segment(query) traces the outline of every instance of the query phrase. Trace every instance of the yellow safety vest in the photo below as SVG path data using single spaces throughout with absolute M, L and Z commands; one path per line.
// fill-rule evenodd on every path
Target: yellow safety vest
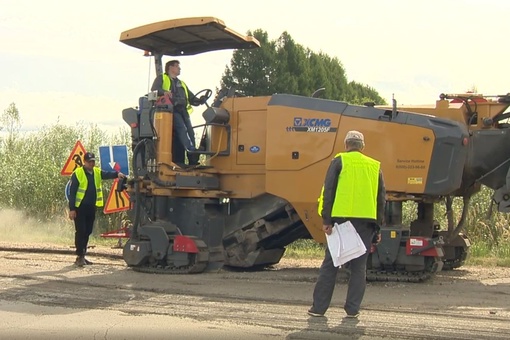
M 76 169 L 74 173 L 75 173 L 79 184 L 76 196 L 75 206 L 79 207 L 85 195 L 88 185 L 88 181 L 83 167 L 79 167 L 81 168 Z M 103 207 L 103 197 L 101 183 L 101 169 L 97 167 L 93 167 L 94 175 L 94 179 L 96 191 L 96 207 Z
M 377 161 L 359 152 L 354 151 L 336 154 L 335 158 L 340 157 L 342 161 L 342 169 L 339 177 L 334 201 L 331 213 L 331 217 L 354 218 L 362 218 L 377 219 L 377 198 L 379 182 L 380 162 Z M 319 200 L 318 214 L 322 215 L 324 187 L 323 186 Z
M 188 91 L 188 89 L 185 83 L 181 80 L 180 80 L 185 92 L 187 106 L 186 107 L 188 114 L 190 114 L 194 111 L 190 103 Z M 162 89 L 165 91 L 170 91 L 171 85 L 172 80 L 171 79 L 165 72 L 163 75 Z

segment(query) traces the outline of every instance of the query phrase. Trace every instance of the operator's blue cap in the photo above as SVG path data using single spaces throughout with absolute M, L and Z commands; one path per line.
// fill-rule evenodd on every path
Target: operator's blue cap
M 90 152 L 86 152 L 84 156 L 84 160 L 87 161 L 95 161 L 96 159 L 94 154 Z

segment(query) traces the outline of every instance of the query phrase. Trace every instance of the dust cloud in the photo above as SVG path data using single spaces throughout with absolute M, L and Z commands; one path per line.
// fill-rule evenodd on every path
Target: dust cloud
M 26 217 L 23 212 L 10 209 L 0 209 L 0 242 L 27 243 L 40 243 L 63 244 L 74 244 L 74 226 L 72 222 L 63 217 L 56 217 L 53 222 L 42 222 L 32 218 Z

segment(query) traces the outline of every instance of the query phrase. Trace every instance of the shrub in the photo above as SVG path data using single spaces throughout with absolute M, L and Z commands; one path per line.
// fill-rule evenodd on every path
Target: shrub
M 64 191 L 69 178 L 59 174 L 77 140 L 80 140 L 87 151 L 98 152 L 99 146 L 124 144 L 129 146 L 130 138 L 128 131 L 120 129 L 116 135 L 109 135 L 94 125 L 70 127 L 59 124 L 43 127 L 40 131 L 24 134 L 13 131 L 8 145 L 4 139 L 0 143 L 0 207 L 13 209 L 23 212 L 28 217 L 43 221 L 51 220 L 56 216 L 66 216 L 68 209 Z M 108 230 L 111 223 L 119 226 L 123 214 L 115 213 L 111 216 L 106 217 L 101 212 L 98 216 L 98 232 L 102 230 Z M 103 187 L 106 199 L 111 187 L 111 181 L 103 181 Z

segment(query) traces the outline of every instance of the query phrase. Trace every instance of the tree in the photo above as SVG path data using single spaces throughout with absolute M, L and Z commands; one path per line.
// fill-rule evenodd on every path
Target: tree
M 359 104 L 363 104 L 367 102 L 373 102 L 377 104 L 385 104 L 384 99 L 380 96 L 376 90 L 366 85 L 361 84 L 354 81 L 350 81 L 349 85 L 352 90 L 353 88 L 352 97 L 347 98 L 348 101 L 354 103 Z
M 7 136 L 3 144 L 5 145 L 6 150 L 10 150 L 14 147 L 15 141 L 18 136 L 18 133 L 21 126 L 21 122 L 20 115 L 19 111 L 16 106 L 15 103 L 11 103 L 7 109 L 5 109 L 3 114 L 0 118 L 1 126 L 0 130 L 6 130 Z
M 257 29 L 252 35 L 261 43 L 261 48 L 255 49 L 236 50 L 233 54 L 230 65 L 226 67 L 225 72 L 221 80 L 221 86 L 228 88 L 234 87 L 239 92 L 246 95 L 259 96 L 271 94 L 275 92 L 273 78 L 275 75 L 276 60 L 275 43 L 269 41 L 267 33 Z M 248 32 L 249 36 L 252 33 Z
M 276 93 L 290 93 L 302 95 L 308 95 L 312 92 L 309 80 L 310 78 L 310 69 L 305 50 L 301 45 L 297 44 L 287 32 L 284 32 L 277 41 L 276 60 L 276 75 L 275 80 L 277 80 L 274 86 Z
M 257 49 L 241 50 L 234 51 L 230 66 L 227 66 L 221 80 L 221 87 L 229 88 L 234 87 L 238 93 L 250 96 L 265 96 L 277 93 L 283 93 L 309 96 L 320 88 L 324 88 L 323 97 L 335 100 L 346 101 L 355 104 L 362 104 L 366 102 L 373 102 L 377 104 L 386 104 L 374 88 L 352 81 L 348 82 L 344 67 L 337 58 L 332 58 L 322 52 L 316 53 L 295 42 L 288 32 L 283 32 L 277 40 L 270 42 L 267 32 L 260 29 L 253 32 L 253 36 L 260 41 L 261 47 Z

